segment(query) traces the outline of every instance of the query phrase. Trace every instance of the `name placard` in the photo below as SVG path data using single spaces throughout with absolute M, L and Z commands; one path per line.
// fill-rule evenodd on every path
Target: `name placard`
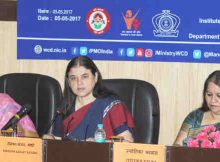
M 0 162 L 42 162 L 42 141 L 41 139 L 33 138 L 26 138 L 12 137 L 8 137 L 0 136 Z
M 113 161 L 116 162 L 164 162 L 165 160 L 165 146 L 161 145 L 142 144 L 132 143 L 123 143 L 116 142 L 113 146 L 114 151 L 113 156 Z

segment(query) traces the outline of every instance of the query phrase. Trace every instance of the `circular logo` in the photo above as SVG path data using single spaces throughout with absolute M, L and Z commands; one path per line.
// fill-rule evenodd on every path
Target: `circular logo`
M 162 16 L 159 21 L 159 27 L 164 31 L 169 31 L 173 29 L 173 25 L 174 23 L 171 17 L 169 16 Z
M 91 9 L 87 15 L 86 22 L 87 28 L 88 26 L 89 31 L 95 34 L 101 34 L 105 33 L 109 28 L 110 26 L 110 17 L 108 13 L 105 9 L 101 8 L 93 8 L 92 11 Z
M 41 45 L 37 45 L 34 47 L 34 51 L 36 54 L 40 54 L 42 51 L 42 46 Z

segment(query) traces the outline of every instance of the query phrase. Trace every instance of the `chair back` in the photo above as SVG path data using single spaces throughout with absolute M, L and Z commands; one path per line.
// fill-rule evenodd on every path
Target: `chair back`
M 159 99 L 158 94 L 156 89 L 152 84 L 145 81 L 138 80 L 132 79 L 107 79 L 103 81 L 104 86 L 118 95 L 121 100 L 124 101 L 125 104 L 129 110 L 133 117 L 135 124 L 137 136 L 135 142 L 139 143 L 156 144 L 158 143 L 159 132 L 160 120 L 160 116 Z
M 45 75 L 30 73 L 11 73 L 0 76 L 0 92 L 9 94 L 18 104 L 23 105 L 27 104 L 31 105 L 32 109 L 29 115 L 35 125 L 38 132 L 40 136 L 45 133 L 49 133 L 53 130 L 51 128 L 46 132 L 45 132 L 55 114 L 55 112 L 59 105 L 62 99 L 62 91 L 59 82 L 55 79 L 51 77 Z

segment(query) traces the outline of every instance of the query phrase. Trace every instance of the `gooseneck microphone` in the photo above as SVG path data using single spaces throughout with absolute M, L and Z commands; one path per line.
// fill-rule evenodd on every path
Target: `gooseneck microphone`
M 61 110 L 57 109 L 55 113 L 55 116 L 53 118 L 44 130 L 43 133 L 44 134 L 46 134 L 53 125 L 56 120 L 58 116 L 62 114 Z
M 16 126 L 16 125 L 19 121 L 19 120 L 29 113 L 30 113 L 31 109 L 31 106 L 29 104 L 25 104 L 27 105 L 22 106 L 20 110 L 7 122 L 1 130 L 6 130 L 10 128 L 11 126 L 12 128 Z

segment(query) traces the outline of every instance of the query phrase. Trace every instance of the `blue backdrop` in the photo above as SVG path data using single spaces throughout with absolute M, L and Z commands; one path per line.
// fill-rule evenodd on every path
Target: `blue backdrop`
M 86 55 L 97 60 L 118 60 L 141 61 L 157 61 L 180 62 L 197 62 L 220 63 L 220 23 L 219 0 L 204 1 L 196 0 L 191 1 L 187 0 L 183 1 L 173 0 L 163 1 L 165 0 L 141 0 L 137 1 L 131 0 L 70 0 L 19 0 L 18 3 L 18 16 L 17 23 L 18 27 L 17 42 L 17 59 L 70 59 L 75 56 L 80 55 Z

